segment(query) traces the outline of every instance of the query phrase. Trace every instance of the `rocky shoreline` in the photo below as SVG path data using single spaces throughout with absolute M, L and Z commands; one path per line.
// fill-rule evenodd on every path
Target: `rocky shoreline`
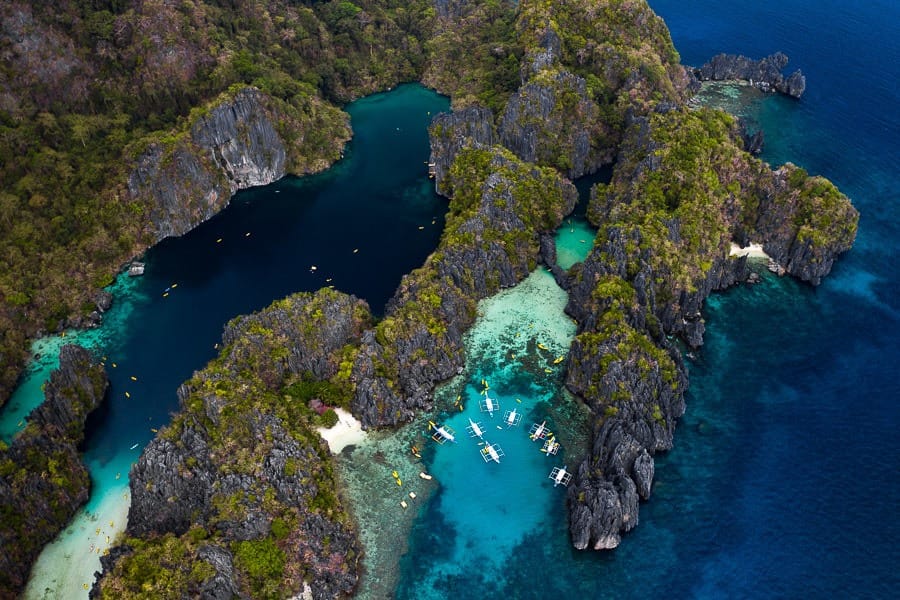
M 566 384 L 594 412 L 590 451 L 581 463 L 567 497 L 572 543 L 578 549 L 612 549 L 639 520 L 639 502 L 652 494 L 655 452 L 671 449 L 676 421 L 683 414 L 687 375 L 674 337 L 695 348 L 703 343 L 705 297 L 747 277 L 746 258 L 729 258 L 730 243 L 758 242 L 788 272 L 816 286 L 855 238 L 858 214 L 834 186 L 789 164 L 775 170 L 746 154 L 737 123 L 722 112 L 684 109 L 692 82 L 688 72 L 678 64 L 664 25 L 644 4 L 623 18 L 648 46 L 614 48 L 592 39 L 578 55 L 567 27 L 601 38 L 608 33 L 581 13 L 549 15 L 552 8 L 527 5 L 526 37 L 538 40 L 520 63 L 521 84 L 497 115 L 469 97 L 459 111 L 436 117 L 430 130 L 437 191 L 451 199 L 441 245 L 420 268 L 405 276 L 377 324 L 362 300 L 327 290 L 292 296 L 226 326 L 220 355 L 179 389 L 181 410 L 144 451 L 130 474 L 132 505 L 126 540 L 105 558 L 91 597 L 127 595 L 153 589 L 158 595 L 223 597 L 307 593 L 316 599 L 351 596 L 358 581 L 360 543 L 336 490 L 330 454 L 315 430 L 311 399 L 349 408 L 366 428 L 396 427 L 432 405 L 435 386 L 457 374 L 464 363 L 462 335 L 474 322 L 476 301 L 520 282 L 543 261 L 570 296 L 567 311 L 579 324 L 570 352 Z M 308 172 L 328 163 L 293 163 L 302 135 L 293 148 L 277 124 L 298 127 L 256 90 L 242 89 L 195 122 L 186 135 L 147 146 L 128 185 L 133 197 L 149 197 L 155 239 L 183 233 L 223 207 L 236 189 L 275 180 L 287 171 Z M 588 216 L 599 231 L 590 257 L 566 272 L 555 265 L 552 233 L 574 208 L 577 192 L 569 180 L 615 161 L 611 184 L 594 186 Z M 697 77 L 760 75 L 767 86 L 800 96 L 802 74 L 783 79 L 779 54 L 759 62 L 739 57 L 714 60 Z M 607 68 L 583 75 L 592 52 Z
M 715 56 L 702 66 L 691 71 L 701 81 L 745 81 L 762 91 L 769 92 L 776 91 L 799 100 L 806 88 L 806 78 L 799 69 L 786 77 L 781 73 L 789 61 L 788 57 L 782 52 L 777 52 L 771 55 L 758 60 L 754 60 L 742 55 L 720 54 Z
M 15 597 L 25 586 L 32 565 L 44 546 L 65 528 L 77 510 L 87 502 L 90 490 L 90 477 L 82 461 L 79 446 L 84 438 L 84 428 L 87 416 L 103 402 L 108 382 L 104 369 L 87 350 L 74 344 L 61 347 L 59 368 L 53 371 L 45 387 L 45 401 L 27 416 L 28 425 L 8 447 L 0 442 L 0 546 L 4 549 L 0 556 L 0 597 Z

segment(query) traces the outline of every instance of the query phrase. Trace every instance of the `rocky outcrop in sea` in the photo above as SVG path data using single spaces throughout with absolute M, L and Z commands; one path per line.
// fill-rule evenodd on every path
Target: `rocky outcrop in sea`
M 737 80 L 748 81 L 754 86 L 764 91 L 776 91 L 798 99 L 802 96 L 806 88 L 806 78 L 799 69 L 786 77 L 781 73 L 789 61 L 787 56 L 780 52 L 776 53 L 759 60 L 754 60 L 742 55 L 720 54 L 715 56 L 708 62 L 698 68 L 694 69 L 695 76 L 702 81 L 720 81 Z
M 102 403 L 108 383 L 105 371 L 86 349 L 75 345 L 65 345 L 60 350 L 60 363 L 45 386 L 45 401 L 27 416 L 28 425 L 7 447 L 0 441 L 0 545 L 0 597 L 14 597 L 25 587 L 31 567 L 44 545 L 52 541 L 89 497 L 90 477 L 82 461 L 79 446 L 84 438 L 84 427 L 87 416 Z
M 586 260 L 568 273 L 569 312 L 578 321 L 578 333 L 570 351 L 566 386 L 586 401 L 595 416 L 590 454 L 579 466 L 568 496 L 570 531 L 575 548 L 609 549 L 618 546 L 622 534 L 637 526 L 639 501 L 651 495 L 654 470 L 653 454 L 672 448 L 675 423 L 685 410 L 686 370 L 672 339 L 676 335 L 692 348 L 703 344 L 703 304 L 708 295 L 748 277 L 746 258 L 729 256 L 731 242 L 759 242 L 794 275 L 815 285 L 830 269 L 836 256 L 850 248 L 855 237 L 858 215 L 848 200 L 829 183 L 788 164 L 775 171 L 743 150 L 739 125 L 725 113 L 707 110 L 693 111 L 662 105 L 652 115 L 634 119 L 625 136 L 611 183 L 594 188 L 588 214 L 600 230 L 595 248 Z

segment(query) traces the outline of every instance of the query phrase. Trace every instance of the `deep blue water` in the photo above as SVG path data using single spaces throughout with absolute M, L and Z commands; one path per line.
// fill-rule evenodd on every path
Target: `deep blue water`
M 216 354 L 224 324 L 233 317 L 256 311 L 293 292 L 314 290 L 329 285 L 367 300 L 375 313 L 380 315 L 403 275 L 419 265 L 438 244 L 447 202 L 433 193 L 433 182 L 426 176 L 429 147 L 426 127 L 433 113 L 448 109 L 448 100 L 416 85 L 406 85 L 386 94 L 376 94 L 349 106 L 354 134 L 342 161 L 325 173 L 305 178 L 288 177 L 271 185 L 239 192 L 228 208 L 183 237 L 166 239 L 148 252 L 146 272 L 136 293 L 149 296 L 131 316 L 127 329 L 104 352 L 119 366 L 110 370 L 112 400 L 91 422 L 86 444 L 88 458 L 115 455 L 117 447 L 151 440 L 152 428 L 168 422 L 168 414 L 177 408 L 176 388 Z M 126 390 L 132 395 L 128 403 L 117 401 Z
M 768 140 L 764 158 L 774 164 L 789 160 L 834 180 L 862 212 L 858 241 L 819 289 L 770 277 L 759 287 L 735 289 L 712 298 L 707 308 L 707 342 L 693 365 L 687 413 L 678 427 L 675 450 L 658 458 L 654 496 L 641 507 L 641 523 L 613 553 L 577 553 L 569 547 L 562 499 L 501 565 L 421 586 L 415 574 L 453 556 L 439 544 L 445 523 L 437 504 L 426 506 L 411 538 L 398 596 L 509 598 L 567 597 L 690 598 L 894 597 L 900 585 L 898 449 L 900 384 L 894 379 L 900 350 L 900 278 L 893 264 L 900 227 L 900 128 L 896 114 L 900 101 L 900 5 L 882 0 L 855 2 L 781 0 L 756 2 L 652 0 L 650 5 L 666 19 L 684 63 L 697 65 L 721 50 L 759 57 L 782 49 L 809 78 L 803 100 L 768 99 L 758 117 Z M 93 472 L 108 472 L 107 461 L 122 461 L 125 469 L 176 405 L 174 389 L 213 356 L 225 320 L 261 308 L 285 294 L 330 283 L 366 298 L 378 312 L 404 273 L 421 264 L 438 240 L 445 204 L 433 195 L 425 174 L 407 166 L 427 160 L 426 113 L 446 109 L 446 101 L 412 86 L 357 102 L 351 110 L 357 135 L 346 159 L 328 174 L 241 193 L 228 210 L 182 239 L 166 241 L 148 255 L 148 274 L 140 281 L 128 327 L 105 339 L 112 381 L 111 400 L 102 415 L 91 422 L 86 455 Z
M 370 96 L 349 105 L 354 135 L 342 160 L 325 173 L 300 179 L 288 177 L 272 185 L 239 192 L 225 210 L 181 238 L 167 239 L 146 253 L 146 275 L 136 280 L 122 276 L 114 288 L 118 300 L 99 330 L 71 333 L 62 341 L 78 341 L 95 349 L 104 357 L 111 382 L 107 400 L 88 420 L 84 456 L 94 482 L 90 501 L 51 551 L 38 564 L 26 597 L 36 597 L 49 587 L 48 597 L 87 597 L 82 583 L 90 581 L 100 562 L 64 571 L 60 562 L 88 550 L 99 552 L 105 535 L 117 532 L 107 513 L 126 492 L 128 470 L 148 441 L 178 407 L 176 388 L 216 355 L 224 325 L 230 318 L 255 311 L 295 291 L 312 291 L 329 285 L 367 300 L 375 314 L 381 314 L 403 275 L 422 264 L 440 239 L 447 203 L 435 194 L 426 170 L 429 153 L 427 126 L 433 114 L 449 109 L 449 100 L 418 85 L 403 85 L 388 93 Z M 41 360 L 36 362 L 0 417 L 0 435 L 7 440 L 23 425 L 23 416 L 42 399 L 40 384 L 56 364 L 59 341 L 50 340 Z
M 896 378 L 900 347 L 898 312 L 900 278 L 894 265 L 900 216 L 900 128 L 896 114 L 900 100 L 900 4 L 887 2 L 813 2 L 793 0 L 755 2 L 654 0 L 649 3 L 667 22 L 684 63 L 698 65 L 720 51 L 761 57 L 781 49 L 793 59 L 788 69 L 801 68 L 808 78 L 807 92 L 799 102 L 773 96 L 763 102 L 757 117 L 768 142 L 763 158 L 775 165 L 788 160 L 832 179 L 863 213 L 856 247 L 839 261 L 832 274 L 818 289 L 767 274 L 762 285 L 734 289 L 711 298 L 706 310 L 707 342 L 692 365 L 687 412 L 677 430 L 674 451 L 658 457 L 653 498 L 641 506 L 640 525 L 611 553 L 578 553 L 569 548 L 562 496 L 548 516 L 511 553 L 503 548 L 499 567 L 489 560 L 469 566 L 463 575 L 449 563 L 460 559 L 452 540 L 456 529 L 438 490 L 411 533 L 409 553 L 403 558 L 398 597 L 566 598 L 894 598 L 899 591 L 900 481 L 897 468 L 900 385 Z M 528 504 L 527 493 L 503 501 Z M 443 561 L 446 578 L 434 579 Z M 510 518 L 492 527 L 516 526 Z M 497 534 L 485 525 L 484 540 Z

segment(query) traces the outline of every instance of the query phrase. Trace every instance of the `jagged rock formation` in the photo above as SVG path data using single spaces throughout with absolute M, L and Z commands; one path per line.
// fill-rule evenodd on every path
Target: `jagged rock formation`
M 45 401 L 27 417 L 28 425 L 13 441 L 8 448 L 0 441 L 0 548 L 0 598 L 14 597 L 25 587 L 31 567 L 44 545 L 51 541 L 66 525 L 80 506 L 88 501 L 90 479 L 77 447 L 83 441 L 85 419 L 103 400 L 108 383 L 105 371 L 84 348 L 69 344 L 60 349 L 60 367 L 54 371 L 45 387 Z
M 523 163 L 502 147 L 485 147 L 478 137 L 488 131 L 486 111 L 470 110 L 452 117 L 437 117 L 431 129 L 433 163 L 449 165 L 441 179 L 440 190 L 453 199 L 440 246 L 423 267 L 404 277 L 398 290 L 386 308 L 386 317 L 372 333 L 365 335 L 353 366 L 354 393 L 351 408 L 366 427 L 394 425 L 411 420 L 415 410 L 430 406 L 434 385 L 456 374 L 463 364 L 462 334 L 474 321 L 476 301 L 524 279 L 538 264 L 541 234 L 554 230 L 575 205 L 577 193 L 573 185 L 552 170 Z
M 638 524 L 638 500 L 649 497 L 654 470 L 652 454 L 672 447 L 675 422 L 685 410 L 683 395 L 688 383 L 684 365 L 668 337 L 677 334 L 693 347 L 702 344 L 704 330 L 701 309 L 708 294 L 746 278 L 746 259 L 729 257 L 730 242 L 758 241 L 793 274 L 815 285 L 827 274 L 836 256 L 852 245 L 859 216 L 846 197 L 821 178 L 813 178 L 790 164 L 775 171 L 743 151 L 737 122 L 722 112 L 704 110 L 693 112 L 662 105 L 652 115 L 634 119 L 623 141 L 621 154 L 609 185 L 594 188 L 588 214 L 600 229 L 595 248 L 585 262 L 571 271 L 567 311 L 577 319 L 580 328 L 571 349 L 566 385 L 588 403 L 594 414 L 591 454 L 580 465 L 568 495 L 572 541 L 576 548 L 609 549 L 617 546 L 623 534 Z
M 806 78 L 799 69 L 786 78 L 781 72 L 790 60 L 781 51 L 759 60 L 754 60 L 741 55 L 720 54 L 715 56 L 701 67 L 693 70 L 696 77 L 702 81 L 715 81 L 738 80 L 749 81 L 756 87 L 764 91 L 777 91 L 795 98 L 800 98 L 806 89 Z
M 465 147 L 487 148 L 496 144 L 496 134 L 493 124 L 494 116 L 488 108 L 474 106 L 449 113 L 441 113 L 435 116 L 430 127 L 431 152 L 429 162 L 432 166 L 436 189 L 439 193 L 443 193 L 443 182 L 457 154 Z
M 318 599 L 350 594 L 356 583 L 359 544 L 337 499 L 328 449 L 312 428 L 316 418 L 306 402 L 314 395 L 333 403 L 335 391 L 326 380 L 339 374 L 346 344 L 356 344 L 372 317 L 365 302 L 324 288 L 316 294 L 298 294 L 276 302 L 263 312 L 234 319 L 225 329 L 221 356 L 179 388 L 182 411 L 144 451 L 130 473 L 132 500 L 126 539 L 95 586 L 95 593 L 115 597 L 142 590 L 148 584 L 162 597 L 202 593 L 258 596 L 278 590 L 280 594 L 299 593 L 305 579 Z M 145 581 L 135 577 L 131 570 L 149 561 L 156 565 Z M 156 564 L 158 553 L 183 556 L 183 562 Z
M 278 102 L 253 88 L 243 88 L 231 97 L 226 97 L 193 123 L 188 134 L 168 145 L 153 142 L 137 160 L 137 164 L 128 181 L 128 190 L 133 198 L 144 200 L 150 207 L 150 217 L 156 241 L 165 237 L 181 235 L 212 216 L 224 207 L 236 191 L 252 186 L 269 184 L 289 172 L 303 174 L 324 169 L 330 162 L 326 157 L 314 155 L 301 159 L 289 140 L 299 136 L 302 140 L 304 128 L 322 126 L 315 118 L 291 123 L 295 129 L 288 139 L 283 122 L 297 120 L 288 106 Z M 344 116 L 344 131 L 339 131 L 330 154 L 335 154 L 349 137 L 349 124 Z
M 554 72 L 548 69 L 541 72 L 520 89 L 509 101 L 499 127 L 501 143 L 524 161 L 556 166 L 571 179 L 597 170 L 602 164 L 612 161 L 610 155 L 597 153 L 590 141 L 600 136 L 592 129 L 604 127 L 598 117 L 599 109 L 588 95 L 585 79 L 566 72 Z
M 446 67 L 471 62 L 472 55 L 460 51 L 429 68 L 434 81 L 465 80 L 461 104 L 473 108 L 436 119 L 432 132 L 432 159 L 439 191 L 452 199 L 443 238 L 425 265 L 404 278 L 382 321 L 373 326 L 368 310 L 355 299 L 325 290 L 280 301 L 262 313 L 234 321 L 225 332 L 223 353 L 179 390 L 183 410 L 148 447 L 131 474 L 133 502 L 128 539 L 104 561 L 105 572 L 91 594 L 113 596 L 142 592 L 160 596 L 297 594 L 305 581 L 318 599 L 351 593 L 355 584 L 359 547 L 335 492 L 329 454 L 312 428 L 315 418 L 306 403 L 311 397 L 350 407 L 366 427 L 394 426 L 431 404 L 433 387 L 463 366 L 462 333 L 474 322 L 476 301 L 520 281 L 542 260 L 552 262 L 552 232 L 575 204 L 576 190 L 556 169 L 579 175 L 619 156 L 612 183 L 595 190 L 589 215 L 602 230 L 590 258 L 567 274 L 553 270 L 570 291 L 569 312 L 579 320 L 579 333 L 571 349 L 567 385 L 595 411 L 591 453 L 580 466 L 568 497 L 573 544 L 579 548 L 612 548 L 638 521 L 638 501 L 651 495 L 655 452 L 670 448 L 688 379 L 668 336 L 679 335 L 694 347 L 703 341 L 702 303 L 707 295 L 744 277 L 746 260 L 727 257 L 729 241 L 759 241 L 792 272 L 816 284 L 855 236 L 856 213 L 833 187 L 789 165 L 774 173 L 743 155 L 732 119 L 712 111 L 686 112 L 679 108 L 693 82 L 680 64 L 663 22 L 642 2 L 522 2 L 514 20 L 501 4 L 438 2 L 450 36 L 480 23 L 461 16 L 501 12 L 498 30 L 516 33 L 489 45 L 492 65 L 487 76 L 458 77 L 475 69 Z M 132 192 L 154 198 L 156 236 L 175 234 L 208 217 L 233 191 L 250 182 L 265 182 L 291 161 L 292 144 L 278 126 L 283 106 L 246 89 L 193 120 L 189 131 L 149 146 L 133 178 Z

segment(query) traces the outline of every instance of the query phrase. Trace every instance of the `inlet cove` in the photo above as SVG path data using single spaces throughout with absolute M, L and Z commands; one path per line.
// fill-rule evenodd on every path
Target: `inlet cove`
M 732 383 L 714 365 L 742 352 L 735 340 L 756 321 L 742 309 L 818 314 L 808 304 L 856 240 L 859 214 L 846 195 L 808 163 L 791 161 L 770 125 L 806 100 L 803 74 L 782 74 L 786 56 L 760 53 L 761 61 L 725 54 L 696 69 L 684 66 L 664 21 L 642 1 L 411 2 L 406 8 L 367 0 L 287 8 L 274 2 L 267 15 L 216 7 L 209 22 L 187 3 L 178 10 L 200 30 L 242 32 L 211 78 L 228 86 L 185 88 L 180 115 L 150 114 L 127 147 L 127 172 L 110 172 L 109 197 L 127 198 L 142 225 L 128 230 L 129 240 L 72 280 L 93 295 L 78 316 L 34 308 L 4 344 L 29 339 L 27 364 L 0 415 L 1 597 L 442 598 L 660 596 L 674 571 L 676 595 L 714 595 L 716 577 L 687 570 L 706 549 L 679 550 L 698 520 L 718 519 L 714 500 L 727 494 L 707 481 L 717 457 L 736 439 L 741 412 L 725 395 Z M 47 305 L 62 288 L 15 296 L 17 306 Z M 284 46 L 260 46 L 244 33 L 278 32 Z M 114 9 L 109 24 L 150 26 Z M 742 391 L 760 387 L 724 364 Z M 765 335 L 774 354 L 785 338 Z M 103 218 L 119 224 L 124 216 L 110 209 Z M 142 275 L 128 275 L 133 260 L 144 266 Z M 689 456 L 677 454 L 682 429 Z M 635 585 L 629 573 L 655 574 Z

